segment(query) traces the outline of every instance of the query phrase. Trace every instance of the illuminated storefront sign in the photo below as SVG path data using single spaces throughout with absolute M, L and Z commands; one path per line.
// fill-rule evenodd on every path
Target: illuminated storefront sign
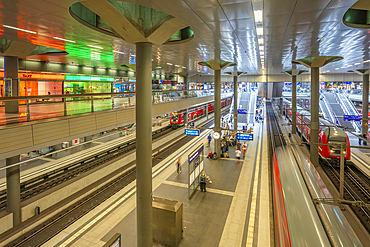
M 33 79 L 37 80 L 41 79 L 46 80 L 65 80 L 65 75 L 52 74 L 46 73 L 24 73 L 20 72 L 19 74 L 18 72 L 18 78 L 23 79 Z M 0 78 L 3 78 L 5 75 L 3 71 L 1 71 L 0 74 Z
M 112 77 L 98 77 L 86 76 L 70 75 L 66 75 L 65 78 L 65 80 L 82 81 L 106 81 L 113 82 L 114 80 L 114 78 Z

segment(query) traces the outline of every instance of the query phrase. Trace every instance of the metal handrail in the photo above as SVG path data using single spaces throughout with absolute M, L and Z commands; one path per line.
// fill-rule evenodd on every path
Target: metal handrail
M 91 97 L 106 96 L 110 95 L 110 96 L 114 95 L 131 94 L 136 94 L 136 92 L 118 92 L 116 93 L 102 93 L 82 94 L 68 94 L 48 95 L 28 96 L 16 96 L 4 97 L 0 97 L 0 101 L 6 101 L 21 100 L 40 99 L 61 98 L 82 97 Z M 205 89 L 203 90 L 174 90 L 156 91 L 152 91 L 152 93 L 162 93 L 181 92 L 185 92 L 191 91 L 189 92 L 204 91 L 208 91 L 213 89 Z

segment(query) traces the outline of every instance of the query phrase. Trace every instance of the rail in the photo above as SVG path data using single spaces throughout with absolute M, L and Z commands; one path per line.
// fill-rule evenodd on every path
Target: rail
M 76 94 L 47 95 L 39 96 L 24 96 L 0 97 L 0 125 L 6 125 L 14 123 L 27 122 L 44 119 L 67 116 L 103 111 L 117 109 L 121 109 L 135 107 L 136 103 L 135 92 L 121 92 L 117 93 Z M 179 90 L 157 91 L 152 91 L 152 103 L 154 104 L 179 100 L 208 96 L 212 96 L 214 92 L 212 88 L 207 90 Z M 226 90 L 222 90 L 221 95 L 222 98 L 232 96 L 232 92 Z M 13 107 L 18 109 L 18 113 L 7 113 L 7 106 Z

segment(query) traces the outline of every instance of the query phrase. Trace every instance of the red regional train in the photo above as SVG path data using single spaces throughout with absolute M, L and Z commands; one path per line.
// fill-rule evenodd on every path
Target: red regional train
M 340 159 L 341 154 L 340 153 L 341 147 L 336 145 L 331 146 L 330 143 L 345 143 L 350 146 L 348 135 L 342 130 L 326 120 L 320 119 L 319 139 L 319 143 L 326 144 L 330 145 L 319 145 L 319 154 L 322 158 L 335 160 L 336 159 Z M 306 141 L 311 141 L 310 118 L 310 112 L 307 111 L 297 106 L 297 130 L 301 133 L 301 115 L 303 115 L 303 119 L 302 134 Z M 286 106 L 287 112 L 289 116 L 290 121 L 292 120 L 291 103 L 290 101 L 284 100 L 284 106 Z M 346 160 L 350 160 L 350 147 L 347 147 L 344 158 Z
M 191 122 L 203 116 L 206 114 L 205 107 L 208 107 L 208 112 L 210 113 L 214 111 L 214 102 L 213 102 L 195 107 L 193 107 L 188 109 L 188 122 Z M 170 124 L 172 128 L 172 129 L 176 129 L 184 125 L 184 114 L 185 110 L 181 110 L 176 112 L 171 113 Z M 222 99 L 221 102 L 221 108 L 231 104 L 232 100 L 231 96 L 230 98 Z

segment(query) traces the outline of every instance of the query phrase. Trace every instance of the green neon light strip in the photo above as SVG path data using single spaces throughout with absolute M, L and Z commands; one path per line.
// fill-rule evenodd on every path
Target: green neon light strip
M 65 80 L 82 81 L 106 81 L 113 82 L 114 80 L 114 78 L 112 77 L 96 77 L 86 76 L 70 75 L 66 75 L 65 78 Z

